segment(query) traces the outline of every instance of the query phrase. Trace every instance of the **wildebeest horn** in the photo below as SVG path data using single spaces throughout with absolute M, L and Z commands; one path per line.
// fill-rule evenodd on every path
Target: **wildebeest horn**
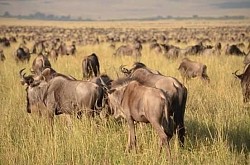
M 107 85 L 103 80 L 101 77 L 100 75 L 100 77 L 101 83 L 105 89 L 106 90 L 108 91 L 109 89 Z
M 119 67 L 121 72 L 127 74 L 130 72 L 127 68 L 123 67 L 127 65 L 122 65 Z
M 240 70 L 237 70 L 233 73 L 232 74 L 236 76 L 234 77 L 241 79 L 242 75 L 238 75 L 237 72 Z
M 233 75 L 238 76 L 240 75 L 235 74 L 240 70 L 236 70 L 233 74 L 232 72 Z
M 24 68 L 19 71 L 20 78 L 22 78 L 23 79 L 26 73 L 22 74 L 22 72 L 27 68 Z
M 97 101 L 96 99 L 95 105 L 95 109 L 98 110 L 102 110 L 105 106 L 105 104 L 104 104 L 100 107 L 98 106 Z

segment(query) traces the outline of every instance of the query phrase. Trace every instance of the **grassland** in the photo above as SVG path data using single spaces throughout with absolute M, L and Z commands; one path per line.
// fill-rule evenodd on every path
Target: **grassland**
M 12 44 L 11 48 L 4 48 L 6 59 L 5 63 L 0 63 L 0 164 L 34 164 L 38 165 L 51 164 L 143 164 L 165 164 L 170 162 L 166 158 L 164 153 L 158 155 L 158 137 L 156 133 L 149 124 L 138 126 L 136 131 L 138 143 L 138 152 L 126 153 L 124 152 L 127 141 L 127 124 L 117 124 L 113 120 L 105 122 L 97 118 L 92 120 L 86 119 L 80 120 L 73 118 L 73 130 L 66 129 L 63 117 L 56 117 L 54 135 L 52 135 L 46 119 L 42 119 L 26 112 L 25 87 L 20 84 L 20 79 L 18 73 L 21 68 L 30 68 L 34 55 L 29 63 L 20 63 L 16 64 L 12 55 L 18 44 Z M 198 79 L 194 79 L 185 84 L 188 89 L 188 98 L 185 117 L 185 124 L 187 132 L 186 139 L 186 143 L 184 149 L 178 147 L 176 137 L 171 140 L 172 164 L 184 165 L 189 164 L 214 164 L 218 165 L 223 164 L 231 165 L 236 164 L 250 164 L 250 109 L 242 103 L 242 96 L 240 84 L 232 75 L 235 70 L 243 68 L 243 57 L 228 56 L 222 55 L 220 56 L 190 56 L 190 59 L 202 62 L 208 66 L 208 74 L 211 80 L 210 85 L 205 85 Z M 101 65 L 101 72 L 106 73 L 115 79 L 120 65 L 124 64 L 131 66 L 134 61 L 132 57 L 120 57 L 114 58 L 112 55 L 114 50 L 110 49 L 106 43 L 98 45 L 86 46 L 81 46 L 77 47 L 77 53 L 76 57 L 61 57 L 55 62 L 51 61 L 53 68 L 62 73 L 71 75 L 81 80 L 81 63 L 83 56 L 87 55 L 94 52 L 98 55 Z M 42 22 L 42 25 L 53 26 L 72 27 L 130 27 L 145 28 L 154 27 L 169 28 L 168 25 L 176 27 L 190 25 L 190 28 L 197 26 L 218 26 L 222 25 L 235 26 L 235 21 L 221 23 L 217 21 L 207 22 L 177 22 L 144 22 L 140 23 L 136 22 L 103 22 L 86 22 L 82 23 L 76 22 L 63 22 L 59 24 L 54 22 Z M 173 76 L 180 80 L 182 80 L 177 69 L 181 59 L 171 60 L 167 59 L 161 55 L 150 52 L 147 44 L 144 44 L 142 52 L 142 57 L 141 61 L 151 68 L 158 70 L 164 75 Z M 8 20 L 1 20 L 0 25 L 18 25 L 31 26 L 41 25 L 41 21 L 23 21 L 15 22 Z M 241 22 L 240 24 L 249 24 L 249 22 Z

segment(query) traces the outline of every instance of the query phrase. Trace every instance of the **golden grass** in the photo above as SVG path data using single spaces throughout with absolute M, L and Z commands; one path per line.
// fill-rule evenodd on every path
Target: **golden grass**
M 40 119 L 35 115 L 26 113 L 25 87 L 21 85 L 18 73 L 21 68 L 25 67 L 29 69 L 34 58 L 34 55 L 28 64 L 16 64 L 12 56 L 13 52 L 18 45 L 13 44 L 11 48 L 5 48 L 6 61 L 0 65 L 0 164 L 107 164 L 164 164 L 168 163 L 164 153 L 158 156 L 158 136 L 149 124 L 137 127 L 138 153 L 133 152 L 128 154 L 124 152 L 127 140 L 127 124 L 120 125 L 112 121 L 104 122 L 99 119 L 95 119 L 91 120 L 87 119 L 80 120 L 73 118 L 73 129 L 69 131 L 66 127 L 62 117 L 56 117 L 54 135 L 52 135 L 46 119 Z M 191 59 L 201 62 L 207 65 L 208 71 L 211 81 L 210 85 L 205 85 L 198 79 L 194 79 L 185 84 L 188 89 L 188 99 L 186 108 L 185 121 L 187 133 L 185 146 L 184 150 L 178 147 L 176 137 L 171 140 L 172 164 L 250 164 L 250 156 L 249 152 L 250 142 L 250 111 L 242 103 L 242 97 L 240 83 L 231 75 L 235 70 L 243 68 L 243 57 L 223 56 L 210 56 L 204 57 L 190 56 Z M 119 65 L 124 64 L 131 66 L 134 61 L 133 57 L 112 57 L 113 51 L 106 43 L 94 46 L 81 46 L 77 47 L 77 53 L 76 57 L 59 57 L 58 61 L 52 62 L 52 66 L 60 73 L 69 74 L 79 79 L 82 79 L 81 66 L 82 57 L 94 52 L 99 56 L 101 67 L 101 71 L 106 73 L 115 79 L 119 70 Z M 143 45 L 143 48 L 141 61 L 151 68 L 158 70 L 165 75 L 173 76 L 180 80 L 182 80 L 177 69 L 181 59 L 169 60 L 160 55 L 153 53 L 149 51 L 148 45 Z M 129 27 L 133 27 L 133 24 L 142 26 L 139 22 L 130 22 Z M 51 22 L 44 22 L 44 24 L 52 26 L 57 23 Z M 36 21 L 33 22 L 27 21 L 29 25 L 38 25 Z M 75 27 L 74 23 L 68 22 L 73 25 L 60 24 L 66 27 L 70 26 Z M 85 27 L 84 23 L 75 23 Z M 98 28 L 103 23 L 96 23 Z M 10 21 L 7 25 L 16 24 Z M 114 22 L 118 24 L 124 25 L 124 23 Z M 103 27 L 110 25 L 104 23 Z M 151 27 L 151 23 L 145 26 Z M 1 25 L 6 23 L 1 21 Z M 96 25 L 92 21 L 90 24 Z

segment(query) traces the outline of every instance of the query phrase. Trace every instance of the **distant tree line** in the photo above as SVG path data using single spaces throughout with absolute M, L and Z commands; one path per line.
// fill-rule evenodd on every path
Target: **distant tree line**
M 49 14 L 47 15 L 41 12 L 37 12 L 33 14 L 25 15 L 14 15 L 10 14 L 7 10 L 2 16 L 1 14 L 1 17 L 8 18 L 14 18 L 23 19 L 44 20 L 50 20 L 67 21 L 91 21 L 93 20 L 88 18 L 84 19 L 82 17 L 74 18 L 73 18 L 69 15 L 64 16 L 64 15 L 59 16 L 57 15 Z
M 61 16 L 50 14 L 48 14 L 48 15 L 41 12 L 37 12 L 33 14 L 25 15 L 12 15 L 7 11 L 2 15 L 0 15 L 0 17 L 9 18 L 27 19 L 40 20 L 47 20 L 66 21 L 98 21 L 93 19 L 87 18 L 77 17 L 79 18 L 73 18 L 69 15 L 65 16 Z M 197 20 L 201 19 L 214 20 L 222 20 L 233 19 L 238 20 L 245 19 L 248 17 L 242 16 L 230 16 L 212 17 L 203 17 L 196 15 L 191 16 L 193 17 L 182 17 L 176 16 L 178 17 L 170 16 L 158 16 L 142 18 L 132 18 L 114 19 L 107 19 L 107 21 L 117 21 L 142 20 L 146 21 L 151 20 L 149 21 L 160 20 L 166 20 L 170 19 L 181 20 L 192 19 Z

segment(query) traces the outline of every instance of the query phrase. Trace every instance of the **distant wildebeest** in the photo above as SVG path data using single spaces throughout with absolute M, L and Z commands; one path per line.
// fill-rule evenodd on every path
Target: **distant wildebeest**
M 228 55 L 233 55 L 242 56 L 247 55 L 242 51 L 235 45 L 229 45 L 229 43 L 226 47 L 225 54 Z
M 76 53 L 76 49 L 75 42 L 72 43 L 72 44 L 66 47 L 66 55 L 75 55 Z
M 200 43 L 192 46 L 187 47 L 186 50 L 185 55 L 199 55 L 204 51 L 202 50 L 206 49 L 204 45 L 203 45 L 201 41 Z
M 119 79 L 112 82 L 111 88 L 108 92 L 108 96 L 109 104 L 113 112 L 114 118 L 119 118 L 121 117 L 126 119 L 129 126 L 129 134 L 128 138 L 127 151 L 130 151 L 131 149 L 136 147 L 136 143 L 135 126 L 134 122 L 139 122 L 150 123 L 157 132 L 161 140 L 160 152 L 164 144 L 167 151 L 167 156 L 170 157 L 170 151 L 169 142 L 172 136 L 173 128 L 173 123 L 171 117 L 173 114 L 172 110 L 170 107 L 170 103 L 164 92 L 160 89 L 155 88 L 142 85 L 135 79 L 126 78 L 121 80 Z
M 21 61 L 22 62 L 27 61 L 25 62 L 29 62 L 30 58 L 30 53 L 29 52 L 24 49 L 26 48 L 20 47 L 15 51 L 14 55 L 16 63 L 17 62 Z
M 246 65 L 243 73 L 238 75 L 237 73 L 238 69 L 235 73 L 233 73 L 236 77 L 240 79 L 241 83 L 243 98 L 243 102 L 246 103 L 250 101 L 250 64 L 247 65 L 247 67 Z
M 27 86 L 26 90 L 27 112 L 31 113 L 38 104 L 42 104 L 46 108 L 45 112 L 41 112 L 41 114 L 46 114 L 49 118 L 52 123 L 54 115 L 58 115 L 62 114 L 71 115 L 75 114 L 77 117 L 81 117 L 83 113 L 87 116 L 93 116 L 99 113 L 102 107 L 103 89 L 96 84 L 88 81 L 83 81 L 73 80 L 67 76 L 61 75 L 57 76 L 53 78 L 49 81 L 44 81 L 43 76 L 41 76 L 41 79 L 31 75 L 27 76 L 21 72 L 25 69 L 21 69 L 19 73 L 21 78 L 21 84 Z
M 0 42 L 3 47 L 10 47 L 10 43 L 9 39 L 8 39 L 5 37 L 1 38 L 0 37 Z
M 185 109 L 187 97 L 187 88 L 176 79 L 176 78 L 168 76 L 165 76 L 156 71 L 153 71 L 147 67 L 146 66 L 146 65 L 142 63 L 136 62 L 132 68 L 130 69 L 122 68 L 121 71 L 126 75 L 131 78 L 135 78 L 143 85 L 151 87 L 155 87 L 160 89 L 163 90 L 167 98 L 169 98 L 170 104 L 171 105 L 170 110 L 172 112 L 171 116 L 173 116 L 173 119 L 175 124 L 174 131 L 168 136 L 172 135 L 177 132 L 180 144 L 182 147 L 184 144 L 185 128 L 184 123 L 184 119 Z
M 76 51 L 75 41 L 74 43 L 73 41 L 71 45 L 65 45 L 67 44 L 63 42 L 61 43 L 60 44 L 58 48 L 57 47 L 58 53 L 58 54 L 63 55 L 75 55 Z
M 184 58 L 180 64 L 178 69 L 180 72 L 183 79 L 184 80 L 190 79 L 193 78 L 198 77 L 207 82 L 210 82 L 210 80 L 207 74 L 207 66 L 201 63 L 194 61 L 191 60 L 187 58 Z
M 40 75 L 45 68 L 50 68 L 51 66 L 50 62 L 47 57 L 41 54 L 39 54 L 33 61 L 32 65 L 32 69 L 31 71 L 33 74 Z
M 139 42 L 135 42 L 131 45 L 123 45 L 118 48 L 114 54 L 114 55 L 118 56 L 121 55 L 132 56 L 136 57 L 140 57 L 141 55 L 142 46 L 140 42 L 138 41 Z
M 44 42 L 46 41 L 40 40 L 38 41 L 36 41 L 32 47 L 31 52 L 31 53 L 36 54 L 44 54 L 45 52 L 45 47 Z
M 0 49 L 0 61 L 5 61 L 6 58 L 5 57 L 4 53 L 2 49 Z
M 98 58 L 96 54 L 94 53 L 90 54 L 92 55 L 85 56 L 82 62 L 82 66 L 83 78 L 97 77 L 100 73 L 100 67 Z

